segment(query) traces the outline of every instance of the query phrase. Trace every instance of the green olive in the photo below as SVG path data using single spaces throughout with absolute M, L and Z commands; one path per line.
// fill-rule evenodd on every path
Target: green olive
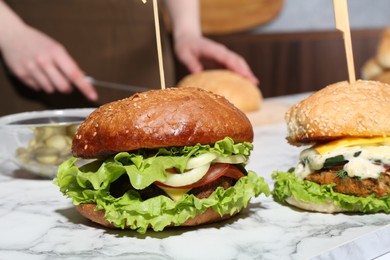
M 58 150 L 54 148 L 41 148 L 39 149 L 34 150 L 35 158 L 38 162 L 45 164 L 52 165 L 54 165 L 58 163 L 59 154 L 58 156 Z
M 79 125 L 77 124 L 71 124 L 73 125 L 61 126 L 45 126 L 33 128 L 33 137 L 26 148 L 23 147 L 19 147 L 16 152 L 17 160 L 21 163 L 28 165 L 38 164 L 49 165 L 57 165 L 68 159 L 71 155 L 71 144 L 76 131 Z
M 20 148 L 17 148 L 16 152 L 16 156 L 18 160 L 19 161 L 23 163 L 27 163 L 30 159 L 29 153 L 28 149 L 27 149 L 23 147 L 18 147 Z
M 69 125 L 66 129 L 66 132 L 67 136 L 68 136 L 72 138 L 73 138 L 79 126 L 79 124 L 71 124 L 73 125 Z
M 69 143 L 67 140 L 69 137 L 57 134 L 56 134 L 47 138 L 44 143 L 45 143 L 48 148 L 54 148 L 60 151 L 67 148 Z

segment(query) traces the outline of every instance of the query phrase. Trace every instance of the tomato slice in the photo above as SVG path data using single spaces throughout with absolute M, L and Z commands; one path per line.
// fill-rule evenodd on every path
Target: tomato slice
M 229 177 L 237 180 L 244 176 L 245 176 L 238 168 L 230 164 L 224 163 L 218 163 L 211 165 L 210 168 L 206 174 L 198 181 L 194 183 L 188 185 L 180 186 L 173 187 L 160 182 L 155 182 L 153 183 L 159 186 L 171 188 L 186 189 L 193 188 L 209 184 L 210 183 L 223 176 Z

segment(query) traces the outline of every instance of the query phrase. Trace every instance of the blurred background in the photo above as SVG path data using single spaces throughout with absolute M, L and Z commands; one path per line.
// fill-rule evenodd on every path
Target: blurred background
M 272 97 L 318 90 L 334 82 L 348 79 L 344 46 L 342 36 L 334 27 L 333 0 L 201 0 L 201 16 L 204 35 L 226 46 L 244 57 L 254 73 L 260 80 L 260 88 L 264 97 Z M 44 32 L 65 45 L 68 51 L 77 61 L 86 73 L 101 80 L 150 88 L 159 88 L 160 84 L 154 29 L 152 5 L 142 5 L 139 0 L 128 1 L 118 0 L 97 0 L 92 3 L 86 0 L 38 0 L 33 2 L 25 0 L 6 0 L 10 7 L 26 22 Z M 103 88 L 97 88 L 100 98 L 99 102 L 90 102 L 76 90 L 67 96 L 59 93 L 50 95 L 27 88 L 9 73 L 4 63 L 0 61 L 0 67 L 6 73 L 0 73 L 0 115 L 33 110 L 78 107 L 92 107 L 128 96 L 133 93 L 127 91 Z M 356 74 L 360 79 L 360 72 L 365 62 L 376 53 L 381 36 L 385 28 L 390 25 L 390 1 L 386 0 L 348 0 Z M 167 86 L 173 86 L 190 72 L 172 54 L 172 38 L 169 33 L 170 23 L 165 10 L 161 8 L 162 23 L 167 27 L 167 34 L 162 34 L 165 39 L 163 43 L 165 68 L 173 68 L 166 71 Z M 138 29 L 134 35 L 127 32 L 130 25 Z M 131 51 L 127 50 L 129 43 L 135 46 Z M 215 68 L 214 64 L 206 64 L 206 68 Z M 129 13 L 138 13 L 137 17 L 128 16 Z
M 334 30 L 334 25 L 333 0 L 285 0 L 283 7 L 278 16 L 269 23 L 258 27 L 253 30 L 254 33 L 280 32 L 303 31 L 301 32 L 314 31 L 319 31 Z M 352 29 L 382 28 L 390 24 L 390 16 L 386 10 L 390 10 L 390 1 L 384 0 L 366 1 L 368 0 L 348 0 L 348 6 L 350 14 L 350 24 Z
M 272 1 L 263 1 L 263 9 L 273 14 L 265 22 L 246 30 L 227 33 L 209 33 L 210 37 L 224 44 L 244 56 L 260 80 L 260 86 L 264 96 L 269 97 L 317 90 L 331 83 L 347 79 L 348 75 L 343 41 L 341 33 L 335 30 L 333 0 L 294 0 Z M 356 73 L 357 78 L 360 78 L 360 71 L 365 62 L 376 53 L 379 41 L 384 28 L 390 25 L 390 1 L 386 0 L 369 1 L 365 0 L 349 0 L 348 4 Z M 178 78 L 187 72 L 178 64 Z M 261 5 L 260 1 L 256 1 Z M 236 8 L 240 8 L 238 4 Z

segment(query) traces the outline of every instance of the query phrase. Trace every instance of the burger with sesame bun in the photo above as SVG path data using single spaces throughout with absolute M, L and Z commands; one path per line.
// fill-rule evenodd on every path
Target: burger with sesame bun
M 368 213 L 383 212 L 390 212 L 390 95 L 390 86 L 379 82 L 360 80 L 351 84 L 347 82 L 339 82 L 320 90 L 292 107 L 286 114 L 288 134 L 287 139 L 290 144 L 298 146 L 307 145 L 312 145 L 301 152 L 298 165 L 287 172 L 274 172 L 272 177 L 275 181 L 273 195 L 278 201 L 287 203 L 306 210 L 330 213 L 347 211 Z
M 103 105 L 90 114 L 78 129 L 73 140 L 72 149 L 74 157 L 60 165 L 55 183 L 59 186 L 62 193 L 71 198 L 78 211 L 87 218 L 106 227 L 132 229 L 144 234 L 148 228 L 159 232 L 169 226 L 195 226 L 227 219 L 241 211 L 248 203 L 250 199 L 263 193 L 269 196 L 269 189 L 263 178 L 252 172 L 245 169 L 252 149 L 253 129 L 245 114 L 235 107 L 224 98 L 207 91 L 195 88 L 170 88 L 162 90 L 153 90 L 137 94 L 125 99 Z M 83 159 L 93 159 L 86 164 L 82 164 Z

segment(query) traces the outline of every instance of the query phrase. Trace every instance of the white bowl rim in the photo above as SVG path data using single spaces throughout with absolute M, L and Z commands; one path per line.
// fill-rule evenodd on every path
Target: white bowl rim
M 41 126 L 50 125 L 48 124 L 11 124 L 17 121 L 31 119 L 44 117 L 59 116 L 75 116 L 86 117 L 97 108 L 71 108 L 69 109 L 57 109 L 51 110 L 33 111 L 11 114 L 0 117 L 0 128 L 13 128 L 18 127 Z

